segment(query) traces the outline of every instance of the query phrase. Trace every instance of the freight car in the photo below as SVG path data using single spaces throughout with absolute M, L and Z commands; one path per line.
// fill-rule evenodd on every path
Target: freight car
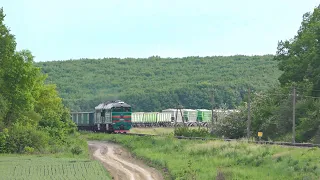
M 104 132 L 113 133 L 126 133 L 130 130 L 132 126 L 131 121 L 131 117 L 132 113 L 131 110 L 131 106 L 123 101 L 118 100 L 116 101 L 110 101 L 102 103 L 95 107 L 94 112 L 72 112 L 71 117 L 78 127 L 79 130 L 84 130 Z
M 132 114 L 132 126 L 135 127 L 170 127 L 173 122 L 171 120 L 171 113 L 159 112 L 135 112 L 133 113 Z

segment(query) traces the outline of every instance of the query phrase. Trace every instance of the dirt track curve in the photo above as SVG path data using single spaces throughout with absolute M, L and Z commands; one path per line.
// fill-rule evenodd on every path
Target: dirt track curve
M 131 156 L 129 152 L 124 149 L 119 145 L 113 143 L 107 142 L 93 141 L 89 141 L 88 144 L 93 158 L 101 161 L 114 179 L 117 180 L 163 180 L 162 174 L 155 169 L 147 166 L 140 161 L 135 159 Z

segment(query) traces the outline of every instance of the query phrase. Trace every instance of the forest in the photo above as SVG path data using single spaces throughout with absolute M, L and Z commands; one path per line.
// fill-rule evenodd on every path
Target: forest
M 57 84 L 57 88 L 62 98 L 65 105 L 73 111 L 92 111 L 95 106 L 102 102 L 109 100 L 120 99 L 127 102 L 132 105 L 134 111 L 160 111 L 167 108 L 173 108 L 180 104 L 187 108 L 203 108 L 210 109 L 212 105 L 211 98 L 213 93 L 215 108 L 236 108 L 245 97 L 250 87 L 252 91 L 265 91 L 271 87 L 279 84 L 276 79 L 280 76 L 281 71 L 277 69 L 277 64 L 272 55 L 256 56 L 250 56 L 236 55 L 234 56 L 188 57 L 180 58 L 162 58 L 158 56 L 154 56 L 147 58 L 127 58 L 123 59 L 115 58 L 91 59 L 82 59 L 36 63 L 48 77 L 46 82 Z

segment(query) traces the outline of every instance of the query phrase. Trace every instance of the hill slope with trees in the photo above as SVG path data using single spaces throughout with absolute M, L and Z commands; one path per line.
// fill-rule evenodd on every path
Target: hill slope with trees
M 247 92 L 249 87 L 257 91 L 265 90 L 277 84 L 277 79 L 281 73 L 277 68 L 277 62 L 273 60 L 273 55 L 257 56 L 246 56 L 238 55 L 226 57 L 217 56 L 211 57 L 161 58 L 157 56 L 135 59 L 131 58 L 119 59 L 115 58 L 71 60 L 63 61 L 41 62 L 37 63 L 44 73 L 48 74 L 47 82 L 58 84 L 57 85 L 58 90 L 66 105 L 73 111 L 92 111 L 97 104 L 104 101 L 114 99 L 121 99 L 133 105 L 135 111 L 158 111 L 176 106 L 178 102 L 187 108 L 211 108 L 210 90 L 214 88 L 215 107 L 225 106 L 229 108 L 233 108 L 241 102 Z

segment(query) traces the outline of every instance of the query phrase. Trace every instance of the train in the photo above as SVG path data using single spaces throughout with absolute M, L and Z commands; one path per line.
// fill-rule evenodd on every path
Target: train
M 132 126 L 131 118 L 132 114 L 132 106 L 120 100 L 116 100 L 114 101 L 109 101 L 102 103 L 95 107 L 94 111 L 90 112 L 71 112 L 71 118 L 78 128 L 78 130 L 83 130 L 113 133 L 128 133 Z
M 109 101 L 102 103 L 95 107 L 94 111 L 90 112 L 71 112 L 71 118 L 78 128 L 78 130 L 82 130 L 98 132 L 117 133 L 128 133 L 132 127 L 163 127 L 184 126 L 182 125 L 191 126 L 198 126 L 207 127 L 212 121 L 212 111 L 207 109 L 181 109 L 181 111 L 177 109 L 166 109 L 159 112 L 132 112 L 132 107 L 127 103 L 123 101 L 119 100 Z M 213 113 L 217 114 L 221 111 L 215 109 Z M 228 110 L 227 113 L 228 114 L 232 111 Z M 214 119 L 218 117 L 214 115 Z

